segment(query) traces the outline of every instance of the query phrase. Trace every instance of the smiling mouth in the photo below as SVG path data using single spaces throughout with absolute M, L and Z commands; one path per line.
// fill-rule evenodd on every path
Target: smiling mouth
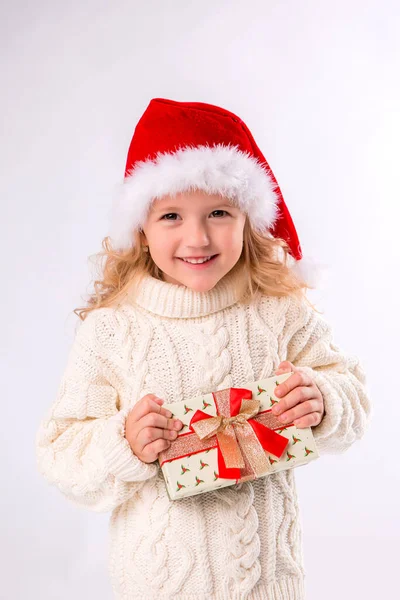
M 187 264 L 193 266 L 198 266 L 207 264 L 214 260 L 218 255 L 211 255 L 207 257 L 188 259 L 190 258 L 177 257 L 178 259 Z

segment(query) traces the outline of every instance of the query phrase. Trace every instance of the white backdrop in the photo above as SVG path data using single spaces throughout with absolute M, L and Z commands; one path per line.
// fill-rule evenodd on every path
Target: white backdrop
M 106 570 L 108 517 L 74 508 L 36 473 L 34 439 L 38 424 L 54 399 L 78 319 L 71 313 L 91 287 L 88 256 L 99 251 L 102 237 L 107 234 L 112 194 L 124 171 L 126 153 L 135 124 L 152 96 L 213 103 L 237 113 L 246 121 L 276 175 L 299 232 L 304 253 L 329 266 L 329 279 L 313 298 L 333 326 L 338 345 L 362 358 L 375 411 L 369 432 L 344 455 L 327 457 L 296 471 L 303 524 L 308 600 L 359 599 L 374 600 L 397 587 L 399 532 L 399 454 L 395 424 L 400 415 L 396 377 L 398 370 L 399 249 L 396 236 L 399 217 L 399 134 L 400 10 L 397 0 L 305 0 L 133 1 L 94 1 L 7 0 L 0 6 L 2 142 L 1 146 L 2 260 L 2 420 L 1 451 L 3 468 L 1 502 L 1 597 L 10 600 L 108 600 L 113 597 Z

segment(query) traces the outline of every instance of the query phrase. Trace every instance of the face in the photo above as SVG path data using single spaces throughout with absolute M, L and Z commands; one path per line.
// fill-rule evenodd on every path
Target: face
M 228 199 L 218 195 L 210 195 L 201 191 L 192 191 L 178 194 L 174 196 L 165 196 L 154 202 L 143 228 L 143 243 L 148 245 L 152 259 L 163 273 L 163 279 L 167 282 L 185 286 L 199 292 L 211 290 L 235 265 L 242 254 L 243 234 L 246 217 L 239 209 L 231 205 Z

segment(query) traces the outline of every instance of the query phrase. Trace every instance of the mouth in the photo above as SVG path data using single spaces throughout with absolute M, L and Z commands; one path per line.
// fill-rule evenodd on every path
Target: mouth
M 189 268 L 199 270 L 206 268 L 212 265 L 215 261 L 218 256 L 218 254 L 213 255 L 195 258 L 188 258 L 176 257 Z

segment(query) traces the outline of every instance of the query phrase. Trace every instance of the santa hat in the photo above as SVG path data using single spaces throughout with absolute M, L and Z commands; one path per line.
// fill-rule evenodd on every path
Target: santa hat
M 303 256 L 295 227 L 275 177 L 246 124 L 236 115 L 222 108 L 210 104 L 191 102 L 180 102 L 159 98 L 151 100 L 135 129 L 128 153 L 122 188 L 112 207 L 110 236 L 115 247 L 122 250 L 135 246 L 133 231 L 144 225 L 152 201 L 163 196 L 196 189 L 212 194 L 219 193 L 233 200 L 240 209 L 248 215 L 252 228 L 259 232 L 269 231 L 273 236 L 284 239 L 288 244 L 290 253 L 297 264 Z

